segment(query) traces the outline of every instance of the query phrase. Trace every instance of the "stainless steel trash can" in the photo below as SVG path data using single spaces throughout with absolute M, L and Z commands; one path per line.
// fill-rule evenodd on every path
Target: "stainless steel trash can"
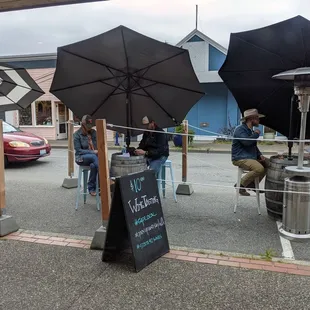
M 285 189 L 283 204 L 283 223 L 282 228 L 286 234 L 290 237 L 298 239 L 299 238 L 309 238 L 310 234 L 310 178 L 303 176 L 292 176 L 294 177 L 285 178 Z

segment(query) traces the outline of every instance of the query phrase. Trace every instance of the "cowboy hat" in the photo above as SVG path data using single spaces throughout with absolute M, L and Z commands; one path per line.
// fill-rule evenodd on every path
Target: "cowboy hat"
M 243 121 L 250 117 L 254 117 L 252 116 L 256 117 L 254 116 L 261 118 L 266 116 L 262 114 L 259 114 L 257 109 L 247 109 L 249 110 L 245 110 L 243 114 L 244 115 L 241 119 L 241 121 Z

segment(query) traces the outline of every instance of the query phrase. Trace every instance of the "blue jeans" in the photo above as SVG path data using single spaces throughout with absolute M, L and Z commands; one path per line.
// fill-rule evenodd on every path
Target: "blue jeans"
M 96 181 L 98 170 L 98 156 L 95 154 L 86 154 L 81 156 L 82 161 L 76 162 L 79 165 L 86 166 L 90 166 L 90 173 L 88 183 L 88 191 L 91 192 L 95 192 L 96 190 Z
M 153 160 L 151 159 L 147 159 L 147 163 L 150 169 L 154 170 L 156 178 L 158 178 L 158 176 L 161 166 L 166 162 L 167 158 L 166 156 L 163 156 L 158 159 Z

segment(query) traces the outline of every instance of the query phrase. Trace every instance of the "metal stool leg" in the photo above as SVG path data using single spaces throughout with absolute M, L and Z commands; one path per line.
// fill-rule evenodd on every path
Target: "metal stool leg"
M 165 199 L 166 193 L 166 185 L 165 187 L 166 183 L 166 168 L 165 164 L 163 165 L 162 166 L 161 172 L 162 176 L 161 178 L 162 180 L 161 185 L 162 183 L 162 190 L 163 196 Z
M 234 209 L 234 213 L 236 213 L 236 211 L 239 199 L 239 189 L 241 181 L 241 178 L 243 170 L 240 168 L 238 168 L 237 184 L 236 187 L 237 187 L 236 190 L 236 196 L 235 200 L 236 198 Z
M 174 175 L 172 165 L 172 163 L 169 164 L 170 172 L 171 180 L 172 184 L 172 188 L 175 202 L 177 202 L 176 192 L 174 179 Z
M 88 175 L 88 170 L 83 170 L 83 191 L 84 201 L 84 205 L 86 202 L 87 195 L 87 191 Z
M 259 185 L 259 178 L 255 178 L 256 195 L 257 201 L 258 214 L 261 215 L 260 206 L 260 200 Z
M 99 181 L 98 174 L 97 172 L 96 181 L 96 201 L 97 209 L 99 212 L 100 208 L 100 204 L 99 193 Z
M 75 209 L 77 210 L 79 205 L 79 201 L 81 193 L 80 190 L 81 192 L 82 171 L 81 167 L 79 167 L 78 178 L 77 194 L 76 200 L 76 204 Z
M 161 166 L 157 176 L 157 184 L 159 195 L 160 195 L 162 189 L 162 185 L 160 180 L 162 179 L 162 166 Z

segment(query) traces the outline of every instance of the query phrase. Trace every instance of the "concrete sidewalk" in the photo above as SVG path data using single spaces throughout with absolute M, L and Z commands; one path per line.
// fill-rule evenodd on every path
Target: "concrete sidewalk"
M 11 310 L 53 310 L 57 309 L 68 310 L 89 309 L 93 310 L 112 309 L 161 309 L 165 310 L 176 309 L 219 309 L 242 310 L 267 309 L 280 310 L 299 309 L 309 309 L 310 297 L 308 291 L 310 284 L 310 277 L 259 270 L 246 269 L 184 261 L 166 258 L 161 258 L 144 269 L 139 274 L 134 272 L 130 256 L 124 255 L 122 262 L 106 264 L 101 261 L 101 251 L 91 251 L 87 249 L 50 245 L 8 240 L 0 240 L 0 250 L 1 254 L 0 267 L 0 289 L 2 293 L 0 299 L 0 309 Z
M 231 152 L 231 144 L 227 143 L 216 143 L 205 141 L 195 141 L 189 148 L 189 152 L 198 153 L 226 153 L 226 154 Z M 278 154 L 278 152 L 288 152 L 287 144 L 284 142 L 278 142 L 272 145 L 264 144 L 259 144 L 259 148 L 263 154 L 268 155 Z M 55 148 L 65 149 L 69 146 L 67 140 L 50 140 L 51 147 L 57 149 Z M 181 152 L 183 149 L 175 147 L 172 141 L 170 141 L 170 152 Z M 108 149 L 113 150 L 121 150 L 121 146 L 115 146 L 113 142 L 108 142 Z M 298 148 L 297 145 L 294 145 L 293 150 L 294 154 L 298 152 Z M 139 142 L 132 142 L 131 145 L 133 147 L 138 147 Z

